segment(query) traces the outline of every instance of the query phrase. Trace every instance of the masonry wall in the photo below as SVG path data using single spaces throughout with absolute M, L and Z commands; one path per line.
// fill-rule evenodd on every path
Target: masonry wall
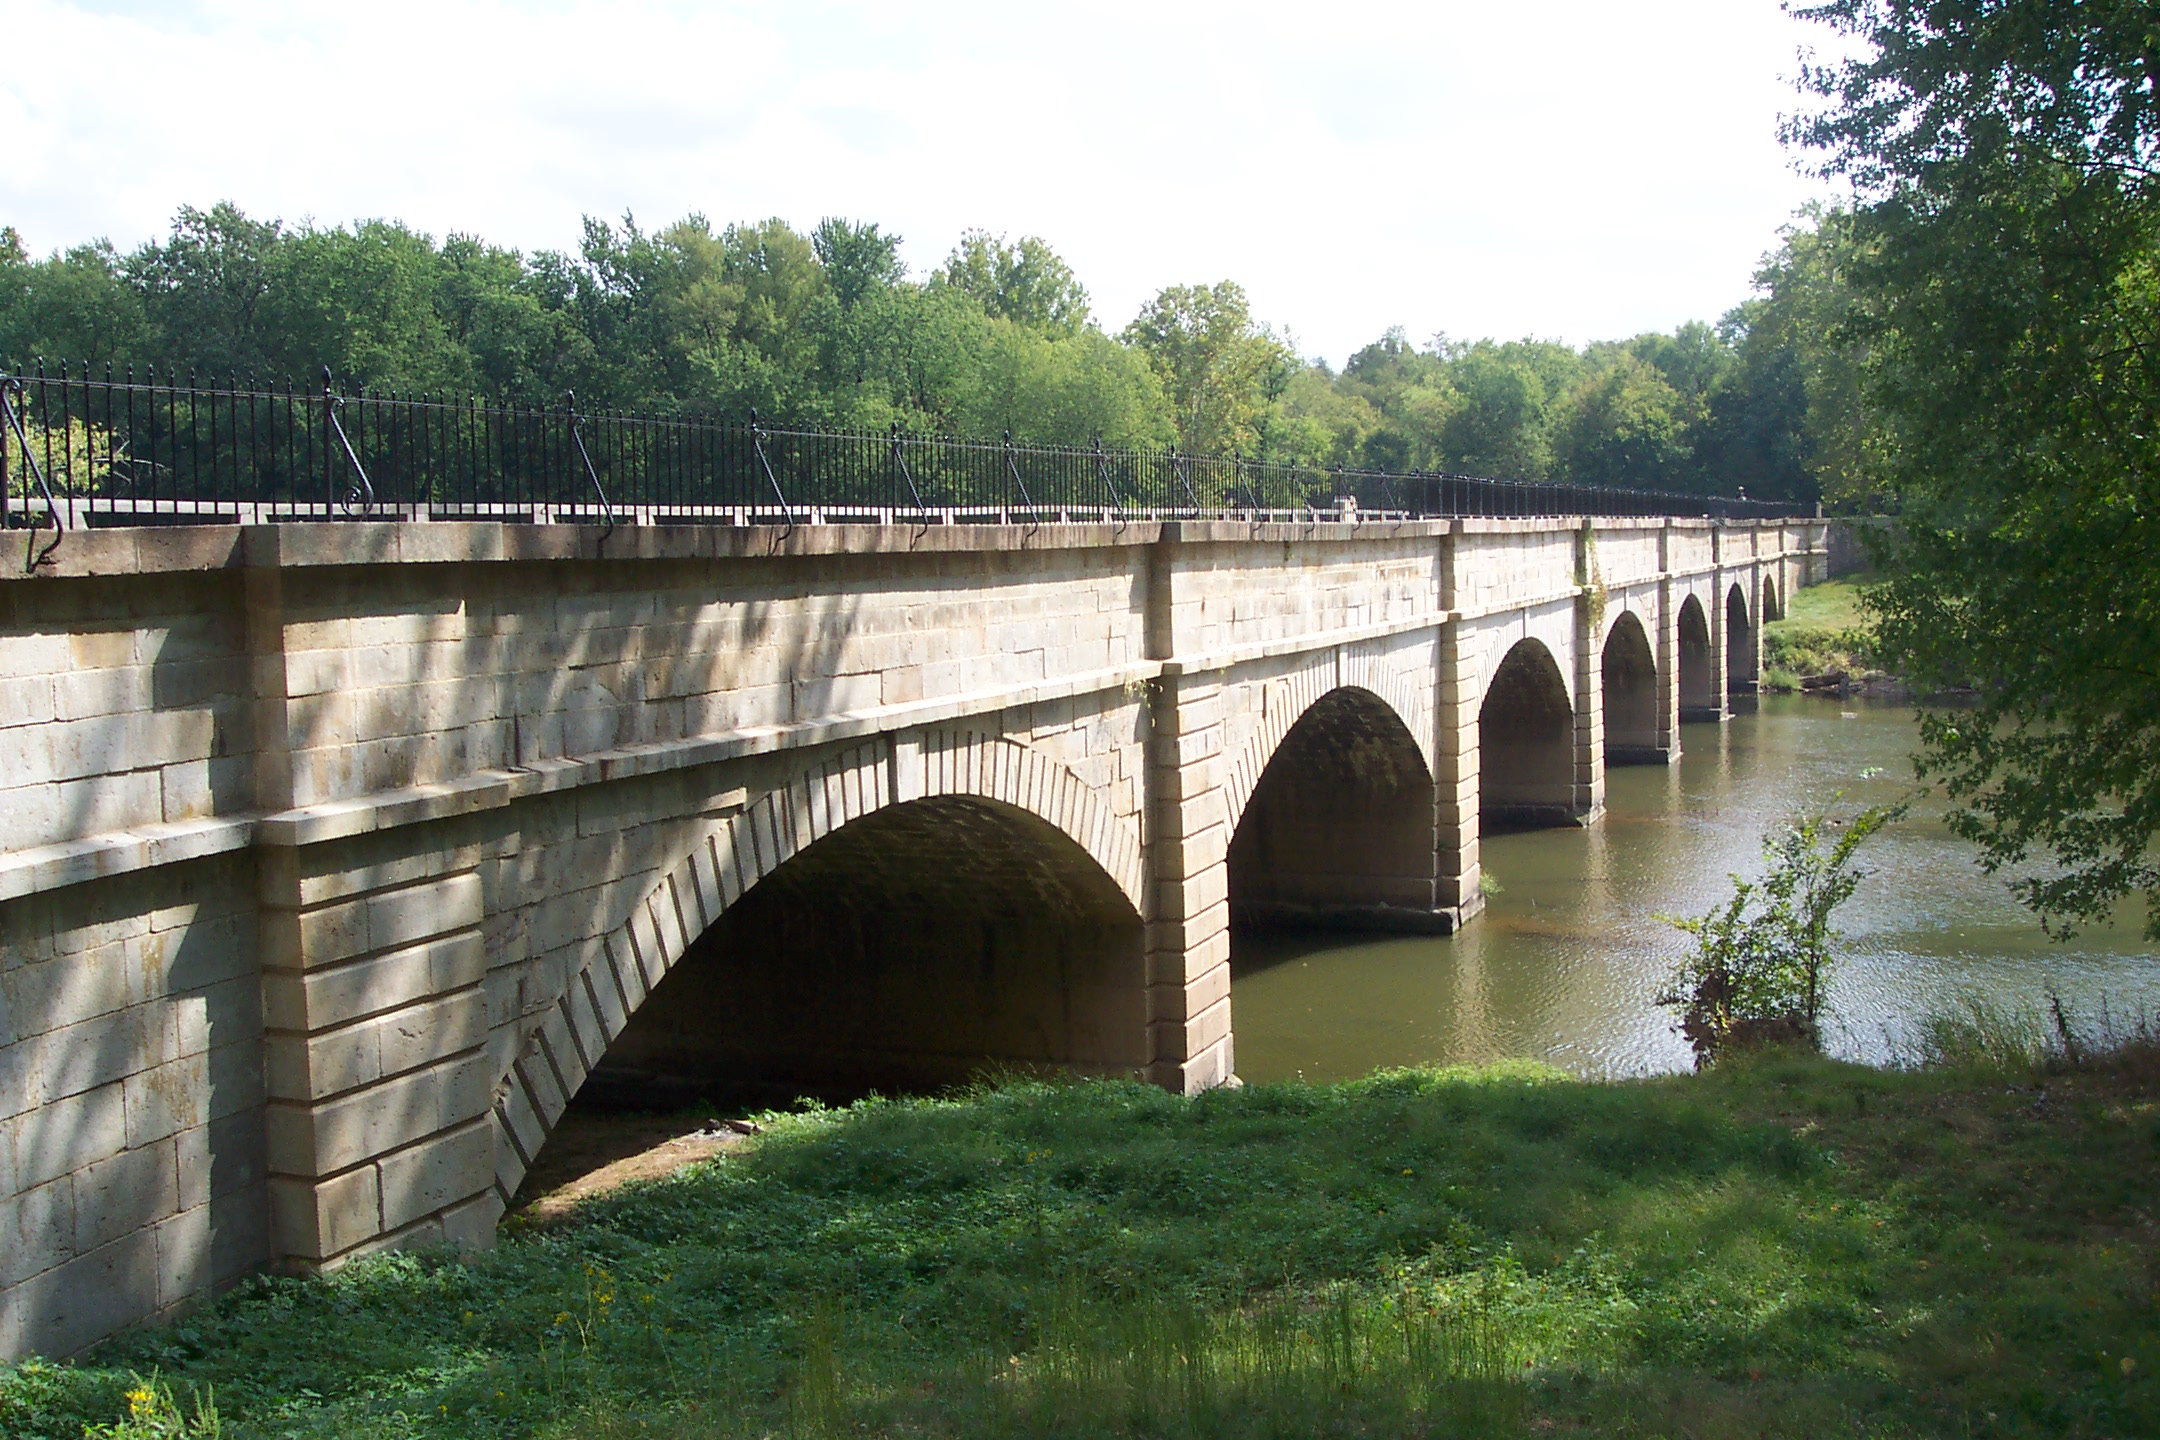
M 159 1315 L 273 1257 L 266 1209 L 260 992 L 250 857 L 233 855 L 181 864 L 0 904 L 0 1355 L 69 1354 L 125 1323 Z
M 68 842 L 92 835 L 245 810 L 252 804 L 250 689 L 240 590 L 227 573 L 187 572 L 101 577 L 96 583 L 0 586 L 0 833 L 11 851 Z
M 1821 578 L 1837 578 L 1863 571 L 1868 567 L 1869 559 L 1865 545 L 1866 531 L 1885 522 L 1868 519 L 1842 519 L 1824 523 L 1824 548 Z

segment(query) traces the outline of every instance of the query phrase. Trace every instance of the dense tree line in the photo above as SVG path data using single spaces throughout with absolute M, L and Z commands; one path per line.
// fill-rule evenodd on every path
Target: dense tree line
M 1778 287 L 1809 263 L 1800 233 L 1764 269 L 1765 292 L 1720 321 L 1578 349 L 1554 342 L 1434 339 L 1422 347 L 1393 330 L 1336 370 L 1300 355 L 1284 333 L 1258 321 L 1236 283 L 1166 287 L 1118 334 L 1104 330 L 1072 269 L 1043 241 L 969 233 L 930 275 L 909 276 L 892 237 L 875 225 L 828 218 L 805 235 L 778 219 L 716 228 L 697 215 L 655 231 L 588 220 L 577 252 L 518 253 L 460 234 L 438 241 L 395 222 L 289 227 L 223 205 L 181 211 L 167 236 L 124 254 L 103 241 L 32 259 L 10 231 L 0 241 L 0 358 L 146 366 L 219 377 L 309 377 L 327 364 L 341 379 L 396 392 L 556 401 L 570 389 L 589 407 L 746 413 L 796 425 L 1014 435 L 1033 441 L 1148 446 L 1336 465 L 1815 499 L 1836 444 L 1810 417 L 1814 398 L 1795 309 Z

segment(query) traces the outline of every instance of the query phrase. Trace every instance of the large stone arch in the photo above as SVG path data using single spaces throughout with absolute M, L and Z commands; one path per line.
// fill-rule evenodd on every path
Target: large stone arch
M 1245 796 L 1229 843 L 1227 884 L 1233 921 L 1242 925 L 1283 924 L 1388 929 L 1445 929 L 1449 922 L 1435 910 L 1436 844 L 1434 779 L 1426 758 L 1397 706 L 1370 688 L 1345 684 L 1329 690 L 1290 723 Z
M 1640 618 L 1630 610 L 1620 610 L 1606 631 L 1600 654 L 1605 762 L 1609 765 L 1665 763 L 1669 756 L 1660 739 L 1660 680 L 1649 632 Z
M 615 929 L 593 941 L 565 979 L 561 995 L 544 1013 L 495 1091 L 495 1190 L 506 1205 L 572 1097 L 680 960 L 758 885 L 828 840 L 883 815 L 929 802 L 954 802 L 992 835 L 988 849 L 1022 834 L 1050 835 L 1101 877 L 1099 900 L 1114 895 L 1130 919 L 1133 969 L 1130 990 L 1138 1043 L 1145 1045 L 1145 990 L 1140 941 L 1146 884 L 1139 836 L 1101 796 L 1068 769 L 1028 747 L 994 735 L 932 730 L 910 740 L 885 737 L 823 757 L 790 780 L 711 824 Z M 1135 1052 L 1135 1070 L 1148 1057 Z
M 1765 624 L 1785 618 L 1784 604 L 1775 569 L 1765 571 L 1762 578 L 1762 593 L 1760 605 L 1761 619 Z
M 1631 587 L 1611 591 L 1594 634 L 1595 643 L 1601 647 L 1609 640 L 1614 629 L 1626 620 L 1642 626 L 1646 634 L 1655 636 L 1657 597 L 1654 587 Z
M 1736 580 L 1728 588 L 1725 599 L 1726 619 L 1726 690 L 1728 695 L 1754 695 L 1758 681 L 1755 607 L 1751 603 L 1748 584 Z
M 1579 821 L 1574 750 L 1575 718 L 1565 678 L 1549 647 L 1535 637 L 1525 637 L 1509 648 L 1486 685 L 1479 716 L 1480 824 L 1490 830 L 1573 824 Z
M 1700 597 L 1690 592 L 1682 600 L 1674 618 L 1680 713 L 1684 721 L 1718 720 L 1724 712 L 1720 678 L 1714 672 L 1715 656 L 1706 611 Z
M 1370 661 L 1340 665 L 1332 661 L 1304 666 L 1289 674 L 1257 682 L 1263 700 L 1256 726 L 1226 768 L 1222 792 L 1227 830 L 1235 834 L 1265 771 L 1290 732 L 1323 698 L 1340 689 L 1359 690 L 1382 703 L 1402 726 L 1429 772 L 1433 761 L 1430 751 L 1430 705 L 1412 693 L 1400 670 Z M 1423 674 L 1430 675 L 1430 661 L 1420 667 Z
M 1570 707 L 1576 702 L 1578 628 L 1581 624 L 1577 606 L 1571 602 L 1565 605 L 1549 605 L 1507 622 L 1481 626 L 1473 643 L 1476 656 L 1476 684 L 1479 695 L 1487 695 L 1507 660 L 1527 641 L 1543 650 L 1553 662 Z

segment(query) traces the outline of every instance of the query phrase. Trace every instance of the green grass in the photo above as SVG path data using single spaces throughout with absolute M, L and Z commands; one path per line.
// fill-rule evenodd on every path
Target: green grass
M 2160 1433 L 2153 1196 L 2160 1191 L 2160 1069 L 2143 1049 L 2070 1068 L 2040 1046 L 1947 1022 L 1929 1043 L 1957 1068 L 1876 1071 L 1808 1058 L 1765 1057 L 1700 1075 L 1594 1085 L 1528 1065 L 1387 1073 L 1344 1085 L 1267 1085 L 1182 1099 L 1131 1083 L 1012 1084 L 946 1100 L 885 1102 L 774 1119 L 767 1134 L 725 1157 L 590 1204 L 567 1225 L 513 1233 L 489 1256 L 397 1255 L 356 1264 L 325 1280 L 258 1279 L 180 1325 L 125 1337 L 78 1364 L 0 1371 L 0 1433 L 24 1437 L 203 1433 L 176 1418 L 212 1402 L 224 1436 L 1222 1435 L 2127 1436 Z
M 1846 629 L 1864 626 L 1868 621 L 1860 605 L 1860 595 L 1874 577 L 1860 573 L 1793 590 L 1784 617 L 1768 624 L 1769 633 L 1784 629 Z
M 1871 577 L 1860 574 L 1792 591 L 1785 616 L 1764 626 L 1763 689 L 1796 690 L 1801 677 L 1840 671 L 1852 674 L 1867 673 L 1873 666 L 1871 625 L 1860 604 L 1860 595 Z

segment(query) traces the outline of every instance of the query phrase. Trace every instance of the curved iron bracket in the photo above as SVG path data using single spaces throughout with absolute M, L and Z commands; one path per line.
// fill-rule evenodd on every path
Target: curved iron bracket
M 1232 457 L 1233 470 L 1231 483 L 1228 490 L 1228 498 L 1234 499 L 1239 488 L 1243 486 L 1251 503 L 1252 510 L 1258 512 L 1264 509 L 1257 487 L 1257 482 L 1249 480 L 1244 476 L 1244 461 L 1242 453 L 1234 453 Z
M 1190 504 L 1196 513 L 1201 509 L 1191 478 L 1186 458 L 1173 449 L 1170 454 L 1173 470 L 1188 498 Z
M 928 508 L 923 499 L 905 459 L 903 449 L 904 443 L 899 425 L 896 421 L 891 423 L 890 436 L 890 460 L 906 485 L 918 511 L 927 512 Z
M 779 503 L 786 520 L 782 539 L 791 536 L 796 523 L 793 508 L 788 501 L 763 446 L 764 430 L 756 411 L 752 409 L 749 415 L 754 452 L 759 465 Z
M 66 518 L 56 500 L 43 467 L 38 461 L 27 438 L 17 402 L 26 392 L 26 386 L 19 377 L 9 376 L 0 386 L 0 413 L 4 413 L 5 424 L 15 437 L 47 508 L 47 516 L 54 530 L 53 538 L 39 551 L 36 540 L 37 525 L 31 525 L 25 553 L 25 573 L 32 573 L 40 566 L 49 562 L 67 527 Z
M 1035 506 L 1017 467 L 1016 450 L 1010 431 L 1003 431 L 1003 443 L 1008 473 L 1021 497 L 1024 507 L 1032 511 Z
M 569 433 L 606 518 L 606 527 L 597 543 L 603 545 L 616 527 L 617 519 L 609 497 L 605 491 L 582 437 L 579 418 L 575 408 L 574 390 L 565 390 L 565 404 L 569 425 Z
M 1093 449 L 1098 476 L 1110 498 L 1111 503 L 1122 515 L 1127 507 L 1108 469 L 1105 451 L 1099 436 L 1094 439 Z
M 375 507 L 376 495 L 370 479 L 343 427 L 339 416 L 346 403 L 344 397 L 334 394 L 332 373 L 326 365 L 322 371 L 322 384 L 326 418 L 334 431 L 355 479 L 337 503 L 347 516 L 370 514 Z

